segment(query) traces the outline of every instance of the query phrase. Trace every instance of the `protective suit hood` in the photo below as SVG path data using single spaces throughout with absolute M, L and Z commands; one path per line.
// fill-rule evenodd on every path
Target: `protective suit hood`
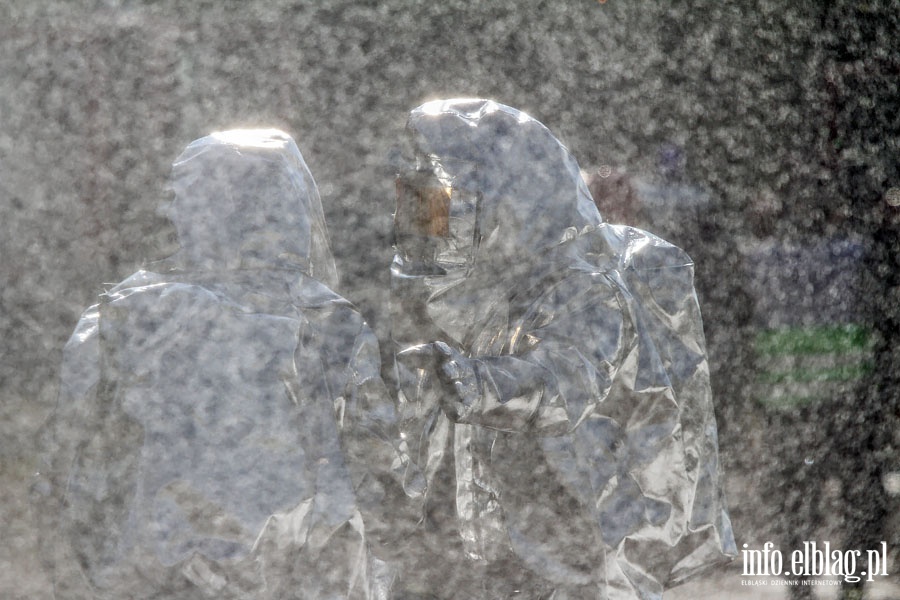
M 547 128 L 523 112 L 490 100 L 472 99 L 452 99 L 428 102 L 411 111 L 406 128 L 414 149 L 417 169 L 431 171 L 449 187 L 464 189 L 478 195 L 476 234 L 472 259 L 475 264 L 507 265 L 512 258 L 521 258 L 523 254 L 538 253 L 559 243 L 567 231 L 600 224 L 601 218 L 581 177 L 577 162 Z
M 172 182 L 175 197 L 167 212 L 176 227 L 181 249 L 172 259 L 179 269 L 213 271 L 259 268 L 282 268 L 297 269 L 332 287 L 336 284 L 336 273 L 317 187 L 309 170 L 293 139 L 283 132 L 272 129 L 219 131 L 192 142 L 173 163 Z

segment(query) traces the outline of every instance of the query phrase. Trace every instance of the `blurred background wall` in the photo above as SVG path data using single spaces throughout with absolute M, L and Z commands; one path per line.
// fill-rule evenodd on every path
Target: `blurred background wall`
M 879 485 L 894 458 L 895 385 L 875 375 L 894 372 L 892 302 L 866 308 L 856 320 L 875 337 L 869 348 L 879 356 L 834 399 L 775 413 L 753 396 L 760 325 L 744 247 L 766 237 L 798 241 L 838 237 L 859 240 L 862 287 L 837 301 L 856 304 L 861 296 L 896 299 L 896 225 L 891 212 L 900 202 L 898 101 L 900 5 L 897 1 L 692 0 L 674 3 L 642 0 L 496 1 L 479 3 L 457 0 L 177 2 L 173 0 L 10 0 L 0 6 L 0 506 L 2 537 L 0 587 L 16 599 L 49 594 L 32 539 L 26 492 L 38 463 L 32 440 L 55 403 L 61 350 L 83 309 L 109 284 L 175 249 L 172 229 L 161 215 L 170 163 L 187 143 L 216 129 L 272 125 L 293 134 L 319 185 L 345 294 L 359 305 L 382 339 L 386 338 L 394 166 L 408 109 L 432 98 L 468 96 L 489 97 L 524 110 L 551 128 L 588 171 L 604 164 L 625 172 L 657 217 L 641 224 L 686 248 L 697 264 L 697 286 L 708 336 L 722 447 L 738 543 L 759 544 L 795 527 L 780 521 L 789 489 L 790 453 L 827 465 L 807 476 L 791 493 L 824 498 L 821 507 L 807 511 L 802 536 L 825 531 L 851 539 L 857 518 L 867 532 L 890 534 L 884 518 L 890 501 Z M 871 472 L 856 487 L 865 518 L 845 514 L 853 476 L 867 465 Z M 794 435 L 811 421 L 844 433 L 841 444 L 831 446 L 821 434 Z M 812 285 L 802 291 L 814 312 L 820 290 Z M 787 442 L 817 446 L 810 453 Z

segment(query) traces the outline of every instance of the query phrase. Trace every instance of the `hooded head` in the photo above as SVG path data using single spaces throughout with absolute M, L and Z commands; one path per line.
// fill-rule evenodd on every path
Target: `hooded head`
M 214 133 L 191 143 L 173 164 L 173 182 L 174 198 L 168 212 L 176 228 L 181 249 L 176 257 L 183 268 L 194 270 L 230 270 L 264 268 L 298 269 L 332 287 L 337 281 L 320 200 L 315 183 L 293 139 L 282 131 L 269 130 L 234 130 Z
M 560 243 L 571 229 L 600 224 L 601 218 L 581 177 L 577 163 L 567 150 L 542 124 L 520 111 L 489 100 L 455 99 L 429 102 L 411 111 L 407 127 L 415 155 L 415 166 L 398 178 L 398 205 L 395 217 L 399 259 L 407 263 L 432 262 L 445 270 L 459 265 L 503 267 Z

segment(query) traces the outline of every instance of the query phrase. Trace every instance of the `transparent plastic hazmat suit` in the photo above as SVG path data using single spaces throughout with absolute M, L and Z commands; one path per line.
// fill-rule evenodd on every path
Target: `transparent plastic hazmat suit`
M 663 589 L 735 553 L 732 531 L 720 488 L 717 443 L 701 319 L 692 283 L 692 262 L 681 250 L 641 230 L 603 224 L 573 158 L 543 125 L 517 110 L 486 100 L 431 101 L 412 111 L 407 125 L 417 164 L 398 178 L 395 257 L 392 269 L 392 309 L 401 424 L 415 471 L 406 480 L 425 489 L 417 549 L 409 555 L 403 584 L 412 595 L 458 598 L 660 598 Z
M 375 337 L 354 307 L 330 289 L 336 278 L 317 188 L 293 139 L 277 130 L 219 132 L 191 143 L 174 164 L 171 213 L 182 251 L 152 270 L 139 271 L 101 296 L 101 302 L 86 311 L 65 349 L 58 410 L 52 420 L 51 458 L 43 553 L 54 565 L 57 598 L 353 598 L 384 597 L 390 574 L 376 558 L 361 513 L 383 500 L 383 476 L 392 467 L 393 405 L 380 378 L 379 352 Z M 380 474 L 366 468 L 368 464 L 385 466 Z

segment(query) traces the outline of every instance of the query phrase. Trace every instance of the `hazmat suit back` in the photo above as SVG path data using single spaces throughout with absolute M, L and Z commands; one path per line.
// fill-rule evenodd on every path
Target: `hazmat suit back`
M 112 287 L 84 314 L 65 349 L 59 403 L 51 428 L 47 556 L 53 557 L 57 598 L 366 598 L 377 592 L 385 566 L 373 557 L 360 505 L 380 493 L 376 474 L 367 472 L 367 464 L 390 464 L 393 409 L 379 375 L 379 350 L 374 336 L 356 309 L 330 289 L 336 278 L 317 188 L 293 139 L 277 130 L 219 132 L 191 143 L 173 165 L 174 200 L 169 210 L 182 249 L 175 256 Z
M 392 329 L 401 423 L 409 453 L 410 477 L 424 478 L 418 549 L 409 556 L 403 578 L 410 593 L 448 598 L 660 598 L 663 589 L 736 552 L 721 486 L 702 322 L 692 283 L 692 262 L 681 250 L 641 230 L 603 223 L 571 155 L 545 127 L 520 111 L 486 100 L 432 101 L 412 111 L 407 125 L 416 162 L 398 178 L 397 250 L 392 267 Z

